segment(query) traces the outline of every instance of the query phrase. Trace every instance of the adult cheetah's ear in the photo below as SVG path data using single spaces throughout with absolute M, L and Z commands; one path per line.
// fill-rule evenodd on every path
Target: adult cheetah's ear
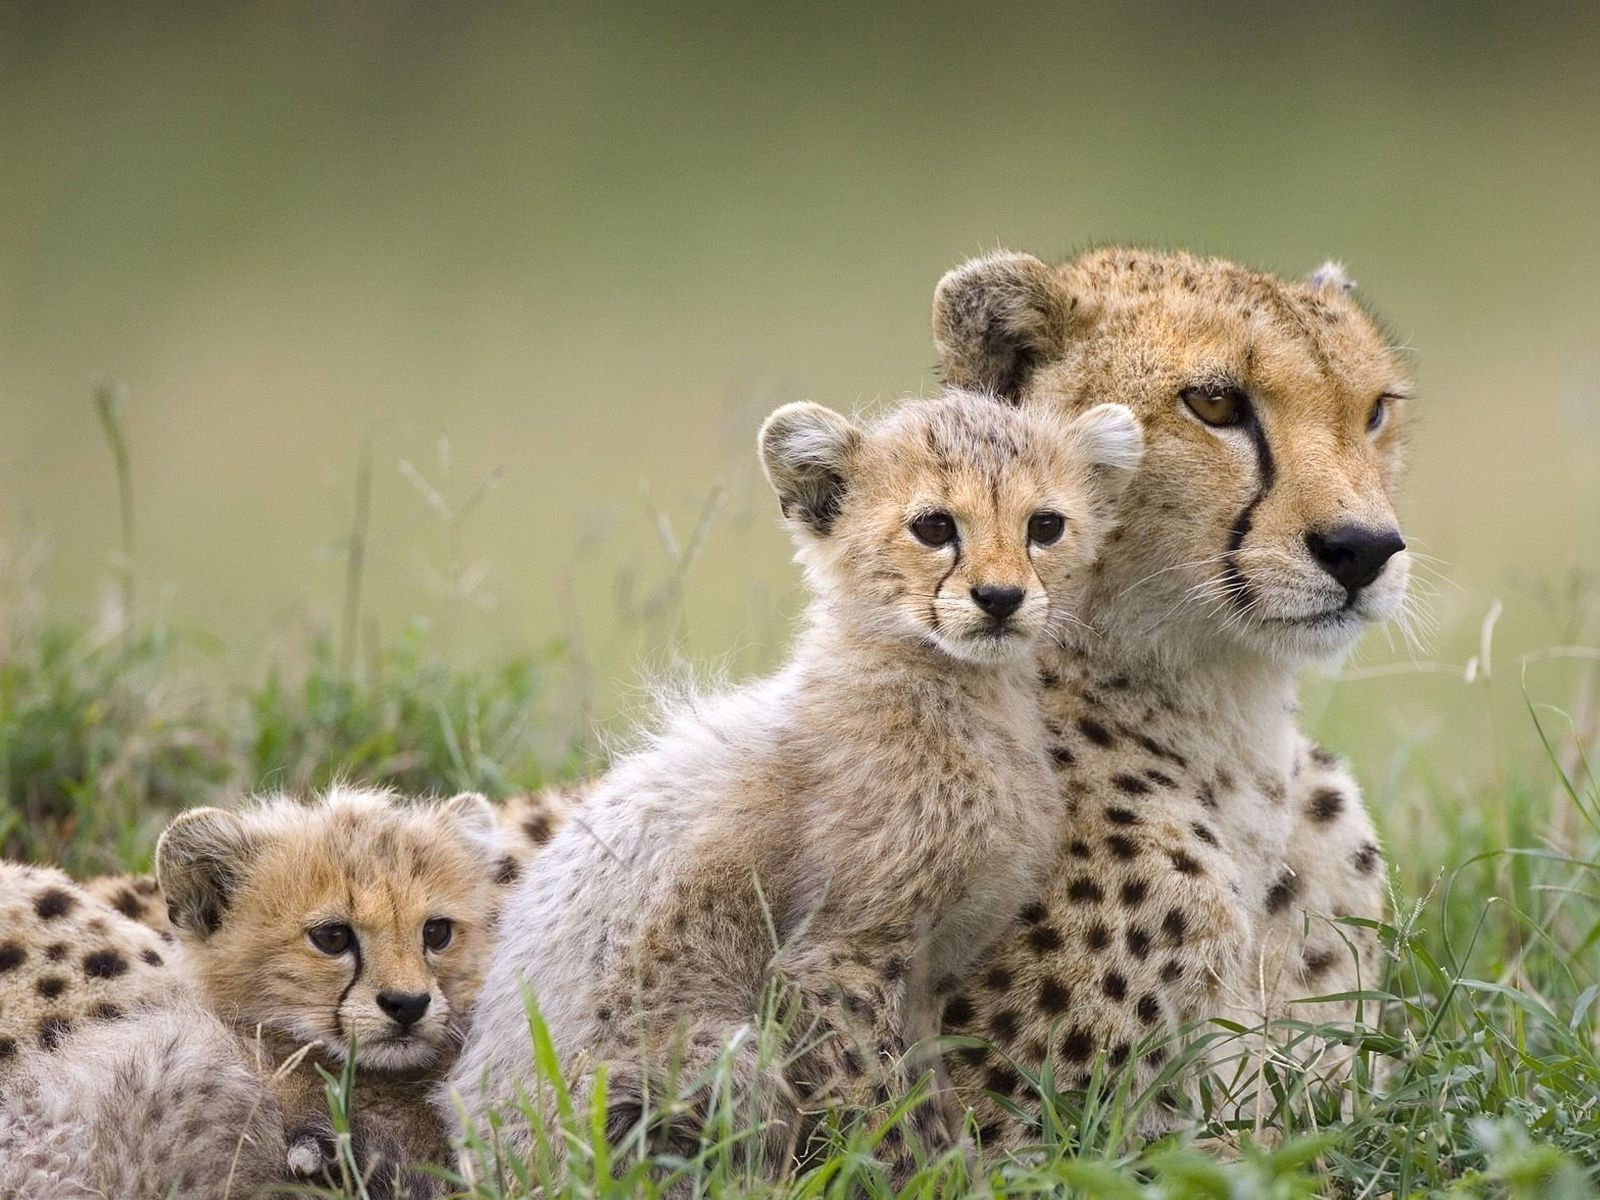
M 757 438 L 765 474 L 779 498 L 783 515 L 821 537 L 830 533 L 847 488 L 853 458 L 861 442 L 861 431 L 842 415 L 814 403 L 800 402 L 779 407 L 764 423 Z
M 1104 501 L 1111 501 L 1119 497 L 1142 460 L 1144 452 L 1144 440 L 1141 426 L 1130 408 L 1124 405 L 1107 403 L 1095 406 L 1072 421 L 1068 429 L 1075 452 L 1092 466 L 1095 480 Z
M 1329 259 L 1309 275 L 1306 281 L 1312 288 L 1320 290 L 1330 290 L 1342 293 L 1352 293 L 1356 287 L 1355 281 L 1349 278 L 1342 263 Z
M 1073 307 L 1072 298 L 1051 268 L 1033 256 L 1011 252 L 1000 252 L 971 260 L 946 273 L 936 288 L 933 307 L 933 330 L 945 381 L 955 387 L 991 392 L 1015 403 L 1033 370 L 1040 362 L 1062 354 Z
M 175 927 L 205 939 L 220 929 L 224 915 L 256 849 L 255 840 L 238 815 L 216 808 L 200 808 L 180 814 L 161 835 L 156 852 L 156 876 L 168 903 L 169 918 Z

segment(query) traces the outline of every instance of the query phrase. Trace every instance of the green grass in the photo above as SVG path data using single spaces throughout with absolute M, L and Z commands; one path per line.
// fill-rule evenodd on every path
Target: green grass
M 1285 1039 L 1325 1033 L 1356 1045 L 1355 1082 L 1341 1094 L 1310 1085 L 1277 1060 L 1247 1071 L 1214 1070 L 1203 1079 L 1201 1101 L 1186 1132 L 1147 1143 L 1129 1131 L 1148 1096 L 1132 1094 L 1126 1076 L 1102 1069 L 1088 1095 L 1057 1094 L 1049 1075 L 1028 1081 L 1045 1101 L 1039 1152 L 979 1172 L 957 1154 L 932 1160 L 901 1194 L 1159 1198 L 1347 1196 L 1574 1197 L 1600 1195 L 1600 1051 L 1595 1002 L 1600 990 L 1600 786 L 1585 752 L 1594 663 L 1572 699 L 1574 716 L 1521 698 L 1513 675 L 1474 681 L 1492 711 L 1489 778 L 1461 785 L 1442 768 L 1417 772 L 1426 819 L 1385 822 L 1385 792 L 1368 787 L 1395 869 L 1384 973 L 1363 995 L 1360 1030 L 1279 1029 Z M 569 699 L 568 662 L 560 644 L 483 665 L 459 662 L 440 633 L 419 620 L 386 640 L 359 626 L 366 504 L 359 488 L 341 620 L 308 626 L 253 677 L 230 674 L 206 640 L 141 610 L 133 582 L 132 488 L 123 482 L 123 544 L 112 601 L 98 624 L 59 617 L 34 586 L 35 555 L 0 556 L 0 840 L 5 856 L 55 862 L 80 873 L 144 866 L 165 817 L 227 789 L 310 788 L 340 777 L 431 793 L 473 788 L 498 796 L 575 774 L 593 749 Z M 752 1166 L 749 1131 L 723 1111 L 694 1157 L 651 1161 L 636 1145 L 609 1146 L 596 1112 L 572 1110 L 569 1098 L 534 1162 L 507 1167 L 479 1144 L 473 1200 L 510 1200 L 531 1195 L 651 1196 L 670 1182 L 695 1195 L 812 1197 L 891 1194 L 872 1158 L 869 1125 L 838 1123 L 805 1174 L 774 1184 Z M 100 407 L 114 451 L 120 446 L 116 395 L 104 392 Z M 1189 1032 L 1224 1046 L 1242 1032 L 1213 1024 Z M 554 1147 L 565 1143 L 573 1170 L 563 1182 L 553 1179 Z M 1230 1123 L 1210 1115 L 1241 1105 L 1258 1117 Z M 532 1012 L 530 1055 L 549 1047 Z

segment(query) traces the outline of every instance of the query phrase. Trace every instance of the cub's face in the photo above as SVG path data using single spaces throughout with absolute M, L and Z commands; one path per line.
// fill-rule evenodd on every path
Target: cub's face
M 1111 528 L 1114 499 L 1139 456 L 1141 438 L 1128 410 L 1105 405 L 1073 421 L 1007 408 L 990 397 L 957 394 L 932 402 L 906 405 L 884 420 L 865 429 L 816 404 L 788 405 L 770 417 L 761 434 L 762 457 L 816 588 L 873 634 L 930 644 L 955 659 L 980 664 L 1018 661 L 1070 620 L 1075 586 Z
M 1053 269 L 1025 255 L 998 255 L 959 267 L 942 281 L 935 302 L 935 330 L 946 375 L 956 386 L 989 386 L 1017 402 L 1071 413 L 1107 400 L 1129 405 L 1146 433 L 1146 460 L 1123 498 L 1121 533 L 1101 558 L 1090 602 L 1096 623 L 1150 643 L 1232 644 L 1291 661 L 1334 653 L 1350 646 L 1366 624 L 1401 614 L 1410 563 L 1389 498 L 1400 467 L 1410 388 L 1394 352 L 1333 267 L 1302 283 L 1288 283 L 1216 260 L 1108 249 Z
M 353 1043 L 359 1065 L 389 1071 L 428 1066 L 459 1043 L 461 1022 L 480 985 L 489 950 L 494 903 L 493 813 L 480 797 L 466 796 L 440 804 L 403 806 L 381 794 L 337 789 L 313 806 L 280 799 L 236 814 L 208 808 L 183 815 L 163 834 L 157 864 L 174 920 L 209 999 L 224 1017 L 246 1031 L 258 1026 L 298 1043 L 319 1042 L 335 1059 L 345 1057 Z

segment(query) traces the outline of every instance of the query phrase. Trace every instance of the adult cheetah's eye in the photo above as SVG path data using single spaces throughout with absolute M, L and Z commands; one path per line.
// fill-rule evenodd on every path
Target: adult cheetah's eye
M 932 511 L 920 515 L 910 522 L 910 529 L 914 536 L 925 545 L 932 547 L 942 547 L 955 539 L 957 530 L 955 520 L 949 513 L 941 511 Z
M 341 923 L 325 923 L 308 930 L 308 937 L 313 946 L 322 953 L 331 956 L 338 956 L 347 952 L 355 942 L 354 930 L 348 925 Z
M 1204 386 L 1186 388 L 1180 392 L 1180 397 L 1188 408 L 1204 423 L 1213 427 L 1229 427 L 1243 424 L 1249 415 L 1248 401 L 1240 389 L 1233 387 Z
M 453 940 L 453 922 L 446 918 L 434 918 L 425 922 L 422 929 L 423 942 L 426 948 L 433 951 L 443 951 Z
M 1049 546 L 1058 542 L 1064 531 L 1065 519 L 1061 514 L 1049 511 L 1040 511 L 1031 516 L 1028 523 L 1028 537 L 1030 542 L 1042 546 Z

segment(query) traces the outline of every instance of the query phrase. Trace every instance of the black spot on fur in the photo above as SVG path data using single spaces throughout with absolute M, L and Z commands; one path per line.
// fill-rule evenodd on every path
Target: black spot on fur
M 1170 860 L 1174 870 L 1183 875 L 1194 876 L 1203 874 L 1203 870 L 1200 864 L 1190 855 L 1186 851 L 1179 850 L 1171 853 Z
M 140 899 L 131 888 L 124 888 L 113 898 L 113 907 L 123 914 L 131 919 L 138 919 L 144 913 L 144 906 Z
M 1016 1070 L 1003 1062 L 991 1067 L 985 1079 L 985 1089 L 1001 1097 L 1010 1097 L 1020 1083 L 1020 1078 Z
M 1320 746 L 1313 746 L 1311 750 L 1311 759 L 1320 766 L 1332 768 L 1338 765 L 1340 760 L 1337 755 Z
M 129 970 L 129 963 L 117 951 L 108 948 L 92 952 L 83 958 L 83 968 L 86 974 L 93 978 L 112 979 L 120 976 Z
M 539 814 L 528 817 L 522 822 L 521 827 L 523 833 L 531 841 L 536 844 L 542 844 L 550 839 L 552 832 L 552 823 L 547 815 Z
M 1043 954 L 1060 948 L 1062 941 L 1059 931 L 1049 924 L 1041 924 L 1031 930 L 1028 939 L 1030 947 L 1037 953 Z
M 1187 922 L 1184 912 L 1178 908 L 1171 908 L 1163 920 L 1163 930 L 1170 942 L 1174 945 L 1182 945 L 1187 931 Z
M 1125 977 L 1117 971 L 1107 972 L 1102 981 L 1102 989 L 1105 995 L 1114 1001 L 1120 1002 L 1125 999 L 1127 991 L 1127 985 Z
M 1179 981 L 1183 974 L 1183 967 L 1175 960 L 1168 960 L 1161 969 L 1160 976 L 1162 982 L 1170 984 Z
M 108 1002 L 103 1002 L 94 1006 L 90 1014 L 92 1019 L 104 1021 L 110 1021 L 120 1019 L 123 1015 L 123 1010 L 115 1004 Z
M 1096 745 L 1104 748 L 1112 746 L 1115 740 L 1114 735 L 1103 725 L 1091 717 L 1080 717 L 1077 722 L 1077 726 L 1084 736 Z
M 1127 931 L 1125 939 L 1128 950 L 1137 959 L 1142 961 L 1147 957 L 1151 943 L 1151 935 L 1145 930 L 1134 926 Z
M 1086 858 L 1090 857 L 1091 853 L 1090 847 L 1084 841 L 1076 839 L 1069 843 L 1068 849 L 1070 854 L 1076 858 Z
M 1034 901 L 1023 908 L 1019 914 L 1020 919 L 1029 924 L 1036 924 L 1044 920 L 1048 915 L 1048 908 L 1041 901 Z
M 21 944 L 13 940 L 0 944 L 0 973 L 11 971 L 23 963 L 27 957 L 27 953 Z
M 1334 951 L 1325 948 L 1309 952 L 1305 955 L 1302 965 L 1302 975 L 1307 981 L 1321 975 L 1331 968 L 1336 960 L 1336 955 Z
M 1307 807 L 1307 815 L 1315 822 L 1325 824 L 1334 820 L 1342 811 L 1345 801 L 1344 795 L 1337 788 L 1323 787 L 1314 792 Z
M 517 880 L 521 873 L 522 868 L 518 860 L 509 855 L 501 857 L 496 867 L 494 882 L 501 886 L 509 885 Z
M 1103 951 L 1110 943 L 1110 934 L 1105 924 L 1097 922 L 1086 931 L 1085 940 L 1089 949 L 1096 952 Z
M 1105 811 L 1105 818 L 1113 824 L 1125 826 L 1136 825 L 1140 823 L 1138 816 L 1130 810 L 1119 807 L 1108 807 Z
M 1080 878 L 1075 880 L 1069 885 L 1068 894 L 1069 899 L 1075 903 L 1082 904 L 1100 903 L 1103 899 L 1103 892 L 1098 884 L 1087 878 Z
M 1131 1050 L 1130 1044 L 1125 1041 L 1117 1043 L 1110 1052 L 1108 1059 L 1109 1065 L 1113 1068 L 1121 1067 L 1126 1062 Z
M 1364 874 L 1371 873 L 1378 865 L 1381 859 L 1381 855 L 1379 849 L 1375 843 L 1369 841 L 1361 845 L 1352 856 L 1352 862 L 1358 871 Z
M 1051 748 L 1051 756 L 1057 766 L 1065 768 L 1076 764 L 1076 756 L 1070 748 L 1064 745 L 1057 745 Z
M 70 980 L 59 976 L 45 976 L 38 979 L 35 983 L 35 992 L 44 999 L 54 999 L 60 996 L 67 988 Z
M 970 998 L 962 994 L 952 997 L 946 1004 L 943 1011 L 942 1021 L 945 1026 L 955 1027 L 964 1026 L 971 1020 L 974 1014 L 974 1009 Z
M 1268 891 L 1266 898 L 1266 909 L 1268 913 L 1276 914 L 1287 908 L 1299 894 L 1301 882 L 1293 872 L 1286 869 Z
M 1141 1022 L 1148 1025 L 1156 1021 L 1160 1014 L 1160 1007 L 1157 998 L 1152 994 L 1146 994 L 1141 997 L 1136 1006 L 1136 1014 Z
M 1144 779 L 1128 774 L 1120 773 L 1113 776 L 1111 781 L 1114 787 L 1126 795 L 1139 796 L 1148 794 L 1151 786 Z
M 1217 837 L 1210 827 L 1202 823 L 1196 822 L 1191 824 L 1191 830 L 1198 839 L 1208 845 L 1215 846 L 1219 844 Z
M 46 1051 L 54 1050 L 72 1029 L 71 1021 L 64 1017 L 50 1017 L 41 1022 L 37 1029 L 37 1042 L 40 1048 Z
M 1121 887 L 1121 899 L 1123 904 L 1129 907 L 1135 907 L 1142 903 L 1146 896 L 1148 889 L 1147 883 L 1142 880 L 1128 880 Z
M 76 898 L 68 892 L 58 887 L 50 887 L 35 898 L 34 907 L 36 915 L 42 920 L 52 920 L 68 914 L 77 904 Z
M 1139 734 L 1136 739 L 1138 743 L 1146 752 L 1175 765 L 1181 769 L 1187 767 L 1187 760 L 1184 756 L 1157 742 L 1147 735 Z
M 989 969 L 984 979 L 984 985 L 987 989 L 1002 992 L 1007 991 L 1011 988 L 1012 979 L 1011 972 L 999 966 Z
M 1139 845 L 1132 839 L 1118 833 L 1107 838 L 1105 843 L 1107 848 L 1113 856 L 1123 861 L 1127 861 L 1137 857 L 1140 852 Z
M 1144 771 L 1144 777 L 1151 783 L 1166 788 L 1173 788 L 1177 786 L 1176 780 L 1162 772 L 1154 769 Z
M 1198 798 L 1203 807 L 1214 810 L 1218 807 L 1215 791 L 1212 784 L 1208 783 L 1201 787 L 1198 793 Z
M 63 962 L 69 953 L 68 944 L 61 942 L 55 942 L 46 947 L 45 954 L 46 959 L 51 962 Z
M 1040 686 L 1046 689 L 1053 689 L 1059 687 L 1061 683 L 1059 675 L 1055 672 L 1046 668 L 1042 668 L 1038 675 Z
M 995 1037 L 1002 1040 L 1010 1040 L 1015 1036 L 1018 1028 L 1018 1015 L 1014 1010 L 1004 1009 L 993 1015 L 990 1021 L 990 1029 Z
M 1087 1060 L 1093 1048 L 1093 1042 L 1089 1033 L 1080 1027 L 1075 1027 L 1066 1033 L 1061 1045 L 1061 1057 L 1068 1062 L 1082 1062 Z
M 1062 1012 L 1067 1006 L 1070 996 L 1068 988 L 1055 978 L 1046 978 L 1040 984 L 1038 998 L 1038 1006 L 1043 1012 L 1053 1015 Z
M 0 1037 L 0 1062 L 4 1062 L 12 1057 L 16 1054 L 16 1044 L 13 1038 L 7 1037 Z

